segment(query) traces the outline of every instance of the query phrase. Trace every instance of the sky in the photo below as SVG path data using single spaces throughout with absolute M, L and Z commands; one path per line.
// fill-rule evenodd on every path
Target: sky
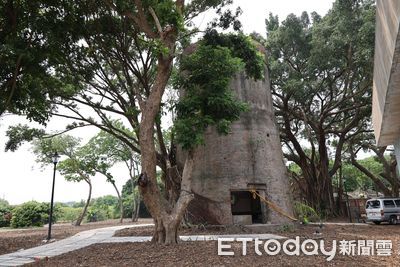
M 35 158 L 32 152 L 29 144 L 24 145 L 15 152 L 4 152 L 4 145 L 6 141 L 5 132 L 10 125 L 29 123 L 22 117 L 14 115 L 8 115 L 0 118 L 0 198 L 4 198 L 12 204 L 18 204 L 32 200 L 49 202 L 51 195 L 51 187 L 53 171 L 52 166 L 51 159 L 49 159 L 49 167 L 41 169 L 39 164 L 35 163 Z M 265 37 L 265 20 L 270 12 L 278 16 L 281 21 L 289 14 L 292 13 L 299 15 L 304 11 L 310 12 L 315 11 L 321 15 L 325 15 L 331 7 L 333 0 L 259 0 L 234 0 L 234 6 L 240 6 L 244 13 L 240 18 L 245 33 L 257 32 Z M 78 201 L 87 197 L 88 188 L 85 183 L 80 183 L 66 182 L 58 172 L 56 175 L 55 194 L 54 198 L 56 202 Z M 115 191 L 110 183 L 106 183 L 105 178 L 101 176 L 96 176 L 92 178 L 93 184 L 93 190 L 92 197 L 97 197 L 109 194 L 116 195 Z M 115 178 L 117 187 L 121 190 L 122 186 L 128 179 L 128 173 L 126 168 L 123 164 L 114 166 L 111 170 Z M 82 138 L 83 143 L 99 131 L 93 127 L 88 127 L 71 132 L 72 135 Z M 47 126 L 47 130 L 54 131 L 63 129 L 70 121 L 65 120 L 58 118 L 50 120 Z M 201 27 L 206 25 L 209 19 L 209 15 L 201 15 L 196 21 L 197 25 Z

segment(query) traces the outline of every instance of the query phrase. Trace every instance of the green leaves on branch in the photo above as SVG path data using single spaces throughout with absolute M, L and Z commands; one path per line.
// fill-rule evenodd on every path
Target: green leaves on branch
M 57 151 L 59 155 L 63 155 L 71 157 L 75 154 L 78 147 L 80 143 L 80 139 L 69 135 L 59 135 L 51 138 L 47 138 L 35 139 L 33 142 L 33 151 L 37 158 L 37 162 L 44 164 L 51 163 L 51 158 L 53 154 Z
M 57 9 L 54 5 L 53 1 L 0 1 L 0 60 L 1 64 L 0 73 L 0 115 L 6 112 L 25 115 L 30 119 L 45 124 L 49 117 L 49 112 L 52 111 L 52 100 L 56 97 L 58 93 L 57 89 L 61 83 L 52 74 L 55 59 L 57 56 L 58 45 L 48 41 L 47 35 L 53 26 L 57 16 Z
M 205 34 L 203 41 L 205 45 L 216 47 L 218 46 L 228 48 L 231 52 L 232 56 L 240 59 L 244 63 L 246 74 L 253 79 L 258 80 L 263 78 L 264 69 L 264 65 L 263 61 L 264 57 L 258 50 L 257 43 L 249 37 L 242 34 L 234 35 L 236 34 L 219 34 L 216 30 L 211 30 Z
M 305 11 L 301 16 L 290 14 L 280 24 L 277 17 L 272 15 L 266 21 L 267 37 L 266 46 L 270 75 L 272 93 L 283 145 L 288 152 L 285 156 L 288 160 L 296 163 L 301 169 L 300 184 L 305 185 L 303 190 L 309 204 L 317 209 L 333 213 L 335 208 L 332 199 L 332 178 L 342 165 L 342 157 L 347 144 L 351 138 L 355 138 L 370 128 L 370 117 L 373 70 L 373 62 L 375 18 L 375 6 L 372 0 L 355 1 L 351 0 L 337 0 L 330 11 L 323 18 L 313 12 L 310 17 Z
M 215 32 L 210 32 L 199 44 L 193 53 L 184 57 L 181 62 L 180 69 L 180 73 L 175 82 L 176 88 L 183 88 L 184 92 L 179 102 L 176 106 L 177 116 L 174 126 L 177 141 L 185 149 L 191 149 L 205 141 L 203 135 L 208 126 L 215 126 L 218 132 L 224 134 L 229 133 L 231 123 L 239 119 L 241 112 L 247 111 L 247 105 L 237 100 L 229 86 L 231 78 L 245 67 L 247 75 L 256 79 L 261 79 L 263 70 L 262 65 L 262 58 L 256 51 L 250 40 L 243 36 L 228 35 L 224 36 L 220 36 Z
M 10 151 L 14 152 L 15 151 L 19 148 L 22 143 L 31 141 L 35 138 L 39 138 L 45 135 L 45 131 L 41 129 L 31 128 L 30 127 L 26 125 L 19 124 L 14 126 L 10 126 L 8 130 L 6 132 L 8 139 L 5 146 L 5 151 Z

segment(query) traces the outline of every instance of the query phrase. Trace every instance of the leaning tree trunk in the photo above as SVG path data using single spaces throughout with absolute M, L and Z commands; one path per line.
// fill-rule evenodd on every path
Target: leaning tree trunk
M 193 195 L 191 191 L 191 176 L 194 164 L 193 157 L 193 151 L 189 151 L 185 164 L 181 180 L 181 191 L 176 203 L 169 203 L 167 199 L 162 195 L 157 185 L 156 178 L 156 158 L 153 135 L 153 123 L 146 125 L 146 118 L 144 118 L 141 126 L 140 139 L 142 162 L 142 173 L 138 180 L 139 188 L 145 203 L 154 220 L 155 226 L 155 231 L 153 235 L 152 242 L 163 244 L 174 244 L 178 242 L 178 229 L 188 205 L 193 198 Z
M 75 226 L 80 226 L 86 214 L 88 207 L 90 203 L 92 190 L 92 186 L 91 182 L 89 178 L 85 178 L 84 180 L 88 183 L 89 187 L 89 191 L 87 200 L 84 208 L 81 214 L 75 223 Z
M 151 92 L 145 102 L 140 103 L 142 110 L 142 116 L 140 124 L 139 139 L 141 154 L 142 172 L 138 180 L 139 188 L 145 204 L 154 220 L 155 226 L 155 231 L 153 235 L 152 241 L 158 243 L 173 244 L 178 242 L 178 229 L 184 213 L 189 203 L 193 198 L 191 191 L 191 176 L 193 165 L 193 154 L 191 151 L 186 160 L 182 178 L 180 195 L 176 203 L 168 203 L 168 201 L 161 193 L 157 185 L 156 174 L 156 162 L 157 164 L 154 136 L 154 131 L 155 119 L 159 111 L 162 96 L 169 79 L 172 69 L 173 53 L 175 49 L 175 39 L 176 37 L 174 32 L 168 32 L 172 36 L 166 35 L 164 38 L 165 43 L 170 50 L 171 54 L 167 56 L 162 55 L 158 58 L 157 73 Z
M 120 211 L 120 218 L 119 222 L 122 223 L 123 221 L 123 203 L 121 195 L 115 183 L 116 182 L 111 182 L 117 194 L 118 198 L 119 207 Z
M 190 202 L 194 197 L 193 193 L 191 191 L 191 176 L 193 168 L 194 163 L 193 156 L 193 152 L 189 152 L 188 157 L 186 160 L 182 176 L 181 189 L 179 197 L 177 201 L 170 212 L 162 213 L 157 218 L 155 221 L 155 225 L 157 230 L 153 237 L 153 241 L 158 243 L 173 244 L 179 242 L 178 229 L 188 206 Z
M 391 196 L 391 192 L 387 186 L 374 174 L 358 162 L 353 154 L 351 156 L 351 162 L 353 166 L 354 166 L 364 174 L 370 178 L 374 183 L 375 184 L 375 188 L 378 188 L 380 192 L 381 192 L 386 196 Z

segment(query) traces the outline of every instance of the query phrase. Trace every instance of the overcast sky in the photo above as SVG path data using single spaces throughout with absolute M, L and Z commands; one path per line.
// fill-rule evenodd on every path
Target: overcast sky
M 50 200 L 52 176 L 52 169 L 50 164 L 48 168 L 41 170 L 30 150 L 30 145 L 25 145 L 15 152 L 4 152 L 5 136 L 5 132 L 9 126 L 19 123 L 26 123 L 24 118 L 12 115 L 0 118 L 0 198 L 4 198 L 12 204 L 19 204 L 28 200 L 46 201 Z M 245 33 L 258 32 L 265 37 L 265 20 L 270 12 L 279 16 L 280 20 L 284 19 L 288 14 L 293 13 L 299 16 L 303 10 L 309 12 L 315 11 L 321 15 L 324 15 L 331 8 L 333 1 L 329 0 L 258 0 L 234 0 L 234 5 L 242 7 L 243 13 L 241 19 Z M 55 189 L 55 201 L 63 202 L 70 201 L 77 201 L 86 198 L 87 188 L 86 184 L 80 183 L 67 182 L 57 173 Z M 105 182 L 105 178 L 100 176 L 93 177 L 93 198 L 107 194 L 116 195 L 112 185 Z M 128 178 L 127 172 L 124 165 L 114 167 L 112 171 L 116 179 L 117 186 L 121 189 L 123 184 Z M 75 131 L 73 135 L 81 137 L 85 140 L 96 134 L 97 129 L 89 127 Z M 58 118 L 50 121 L 48 125 L 48 129 L 53 130 L 61 129 L 70 122 Z M 208 20 L 207 16 L 202 16 L 197 21 L 204 26 Z

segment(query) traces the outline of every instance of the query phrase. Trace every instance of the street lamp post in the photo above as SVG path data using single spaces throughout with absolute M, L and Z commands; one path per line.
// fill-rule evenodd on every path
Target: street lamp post
M 52 157 L 52 161 L 54 165 L 53 176 L 52 191 L 50 208 L 49 221 L 48 232 L 47 241 L 50 241 L 51 239 L 51 233 L 53 212 L 54 193 L 55 181 L 56 170 L 56 166 L 58 162 L 59 158 L 59 156 L 57 152 L 56 151 Z

